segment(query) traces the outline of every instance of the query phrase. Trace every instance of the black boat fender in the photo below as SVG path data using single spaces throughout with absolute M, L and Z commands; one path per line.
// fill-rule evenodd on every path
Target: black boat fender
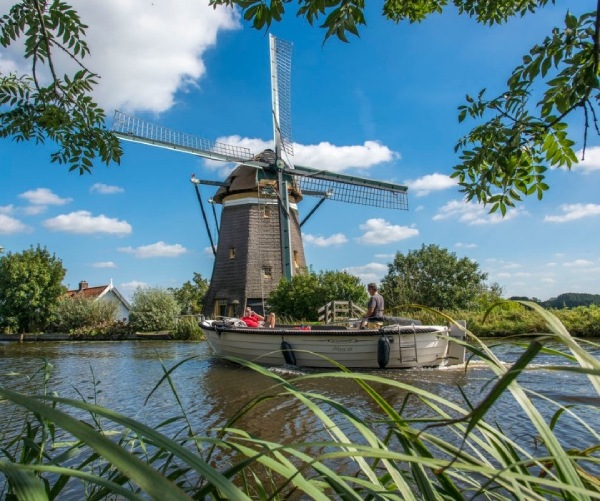
M 296 358 L 295 354 L 291 345 L 291 344 L 284 340 L 281 343 L 281 348 L 285 362 L 286 364 L 291 365 L 297 365 Z
M 377 353 L 377 360 L 380 368 L 385 369 L 389 362 L 390 352 L 390 341 L 386 335 L 382 335 L 378 340 Z

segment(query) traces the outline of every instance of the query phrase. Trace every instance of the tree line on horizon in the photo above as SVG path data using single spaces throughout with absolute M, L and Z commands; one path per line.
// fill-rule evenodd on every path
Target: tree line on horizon
M 600 306 L 600 294 L 580 293 L 569 292 L 567 293 L 563 293 L 557 296 L 544 301 L 538 299 L 534 297 L 530 298 L 525 296 L 513 296 L 507 299 L 512 300 L 520 300 L 531 301 L 536 303 L 547 309 L 557 309 L 574 308 L 582 306 L 584 307 L 589 306 L 596 305 Z

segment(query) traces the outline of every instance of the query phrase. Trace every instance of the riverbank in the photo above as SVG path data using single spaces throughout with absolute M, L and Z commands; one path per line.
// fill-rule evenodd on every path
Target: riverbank
M 0 342 L 16 342 L 63 341 L 117 341 L 140 340 L 164 340 L 173 339 L 173 334 L 169 331 L 154 331 L 156 332 L 138 333 L 131 333 L 115 335 L 86 335 L 59 333 L 38 333 L 16 334 L 0 334 Z

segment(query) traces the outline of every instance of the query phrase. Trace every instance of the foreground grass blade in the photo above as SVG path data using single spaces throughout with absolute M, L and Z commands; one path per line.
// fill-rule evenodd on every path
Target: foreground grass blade
M 92 484 L 96 484 L 105 488 L 112 494 L 117 494 L 127 499 L 134 501 L 143 501 L 145 497 L 137 495 L 129 489 L 125 488 L 120 485 L 105 479 L 100 476 L 87 473 L 76 469 L 60 467 L 49 465 L 28 465 L 12 464 L 8 463 L 13 471 L 17 470 L 20 474 L 35 474 L 35 472 L 56 474 L 63 475 L 67 477 L 75 477 Z M 15 489 L 15 493 L 18 497 L 19 501 L 25 501 L 28 499 L 39 501 L 42 499 L 48 499 L 42 485 L 43 496 L 36 491 L 34 498 L 24 498 Z M 0 460 L 0 471 L 5 471 L 6 462 Z M 36 477 L 36 479 L 41 484 L 41 480 Z
M 87 425 L 63 412 L 46 405 L 37 398 L 28 397 L 0 387 L 1 396 L 46 418 L 86 443 L 98 453 L 140 486 L 143 490 L 156 499 L 175 500 L 189 498 L 184 492 L 155 470 Z M 98 406 L 62 398 L 47 396 L 47 399 L 101 415 L 138 433 L 149 438 L 158 446 L 174 453 L 201 474 L 224 495 L 231 498 L 242 499 L 247 498 L 229 480 L 221 475 L 191 452 L 153 429 L 135 420 Z
M 27 470 L 21 467 L 21 465 L 8 462 L 4 460 L 0 462 L 0 469 L 6 476 L 11 486 L 16 497 L 20 501 L 38 501 L 47 499 L 47 496 L 44 485 L 41 479 L 35 475 L 33 471 Z

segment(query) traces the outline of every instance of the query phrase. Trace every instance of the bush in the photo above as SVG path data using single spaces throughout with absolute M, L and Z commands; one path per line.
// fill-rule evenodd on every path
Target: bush
M 573 336 L 580 337 L 600 337 L 600 306 L 594 305 L 588 306 L 580 306 L 569 309 L 551 310 L 554 315 L 561 321 Z
M 138 288 L 133 295 L 132 307 L 130 311 L 130 324 L 133 331 L 148 332 L 163 330 L 167 330 L 174 331 L 176 324 L 176 320 L 179 314 L 181 307 L 175 298 L 174 294 L 167 290 L 159 288 L 148 287 L 146 288 Z
M 193 340 L 195 341 L 204 339 L 204 335 L 196 320 L 195 316 L 187 316 L 179 319 L 174 330 L 173 335 L 174 339 L 179 340 Z
M 116 323 L 123 324 L 116 321 L 116 317 L 118 309 L 118 303 L 115 301 L 98 301 L 94 299 L 81 296 L 76 296 L 72 297 L 64 297 L 59 300 L 56 311 L 55 320 L 50 329 L 55 332 L 63 332 L 71 334 L 79 334 L 94 335 L 105 334 L 114 328 Z

